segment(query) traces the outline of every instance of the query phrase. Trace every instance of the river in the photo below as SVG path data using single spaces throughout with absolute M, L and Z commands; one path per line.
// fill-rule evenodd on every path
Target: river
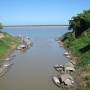
M 15 58 L 14 59 L 14 64 L 3 77 L 0 77 L 0 90 L 63 90 L 59 88 L 52 82 L 52 76 L 56 75 L 59 73 L 52 67 L 56 64 L 63 64 L 68 61 L 67 58 L 65 58 L 63 54 L 64 52 L 64 48 L 60 47 L 56 41 L 55 40 L 56 38 L 62 36 L 66 31 L 67 33 L 67 27 L 63 27 L 61 26 L 59 27 L 22 27 L 17 27 L 13 28 L 13 27 L 4 28 L 3 32 L 4 31 L 10 33 L 10 34 L 15 36 L 20 35 L 28 36 L 32 39 L 33 45 L 30 49 L 22 53 L 16 51 L 15 53 L 17 54 Z

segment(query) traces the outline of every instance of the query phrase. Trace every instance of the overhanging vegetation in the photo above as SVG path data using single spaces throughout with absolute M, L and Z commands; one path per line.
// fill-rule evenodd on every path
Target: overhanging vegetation
M 64 46 L 69 50 L 77 57 L 78 57 L 77 63 L 77 67 L 78 65 L 81 69 L 82 68 L 81 74 L 82 74 L 81 79 L 83 76 L 84 80 L 83 81 L 85 85 L 84 85 L 85 87 L 83 88 L 87 89 L 85 88 L 90 88 L 90 79 L 89 79 L 90 77 L 87 76 L 88 75 L 90 76 L 90 10 L 86 10 L 88 11 L 84 11 L 83 13 L 78 14 L 78 15 L 71 18 L 71 20 L 69 20 L 69 28 L 67 29 L 71 30 L 67 33 L 65 34 L 64 35 L 61 39 L 62 42 L 64 42 Z M 79 86 L 83 87 L 81 86 L 83 86 L 83 84 Z M 84 71 L 85 74 L 83 74 Z

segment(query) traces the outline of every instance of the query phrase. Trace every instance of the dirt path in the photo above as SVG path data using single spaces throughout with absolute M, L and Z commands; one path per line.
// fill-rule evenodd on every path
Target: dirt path
M 3 33 L 0 33 L 0 39 L 4 38 L 5 37 Z

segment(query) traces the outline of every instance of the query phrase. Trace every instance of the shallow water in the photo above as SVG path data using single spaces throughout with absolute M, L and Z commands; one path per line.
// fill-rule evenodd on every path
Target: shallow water
M 54 70 L 53 66 L 56 64 L 63 64 L 68 61 L 63 55 L 64 51 L 64 50 L 61 46 L 60 48 L 58 44 L 55 40 L 57 37 L 62 36 L 66 31 L 67 33 L 67 27 L 25 27 L 21 28 L 5 28 L 4 31 L 8 32 L 13 35 L 15 36 L 20 35 L 25 35 L 30 36 L 33 42 L 33 46 L 28 50 L 22 53 L 18 52 L 16 52 L 14 53 L 18 55 L 14 58 L 14 64 L 10 69 L 4 76 L 0 78 L 0 90 L 60 90 L 52 81 L 52 76 L 57 75 L 58 73 L 58 72 Z

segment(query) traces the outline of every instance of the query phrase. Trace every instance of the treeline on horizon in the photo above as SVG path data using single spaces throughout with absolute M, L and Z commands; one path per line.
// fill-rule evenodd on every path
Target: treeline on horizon
M 48 26 L 69 26 L 67 25 L 62 24 L 60 25 L 51 25 L 47 24 L 49 25 L 7 25 L 2 27 L 33 27 L 31 26 L 35 27 L 39 27 Z

